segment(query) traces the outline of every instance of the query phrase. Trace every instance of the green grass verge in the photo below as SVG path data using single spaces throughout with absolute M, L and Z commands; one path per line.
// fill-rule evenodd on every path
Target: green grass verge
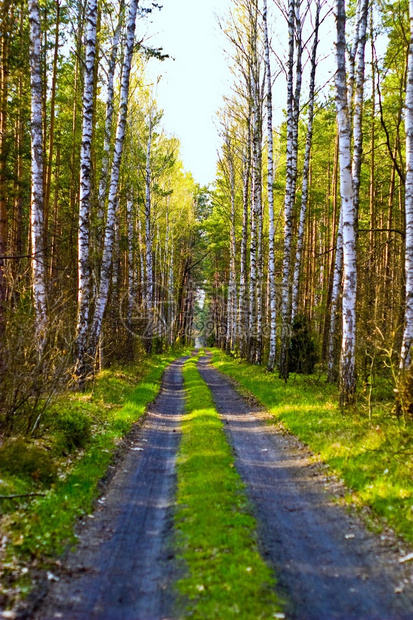
M 205 620 L 239 618 L 251 619 L 272 618 L 280 609 L 280 603 L 274 592 L 275 581 L 272 572 L 262 559 L 258 551 L 255 532 L 256 524 L 248 508 L 244 487 L 235 469 L 233 455 L 224 435 L 222 423 L 213 405 L 210 392 L 196 369 L 196 359 L 192 358 L 184 364 L 184 378 L 187 395 L 187 413 L 183 422 L 183 435 L 178 460 L 178 482 L 177 509 L 175 519 L 178 555 L 184 562 L 187 571 L 177 584 L 189 617 Z
M 30 572 L 25 568 L 28 562 L 35 566 L 52 567 L 57 556 L 68 546 L 76 542 L 74 527 L 78 518 L 91 512 L 95 500 L 99 494 L 99 482 L 104 476 L 113 457 L 117 444 L 144 412 L 146 407 L 157 395 L 165 367 L 177 357 L 178 352 L 151 357 L 138 368 L 103 371 L 97 378 L 93 388 L 88 392 L 63 395 L 57 400 L 50 414 L 52 418 L 59 411 L 60 419 L 73 419 L 73 413 L 81 410 L 91 425 L 90 436 L 86 447 L 68 455 L 61 464 L 60 475 L 52 485 L 45 486 L 31 476 L 20 474 L 17 469 L 12 475 L 1 475 L 0 494 L 43 492 L 44 497 L 26 499 L 1 502 L 2 516 L 1 530 L 8 537 L 8 542 L 2 553 L 2 568 L 0 572 L 0 604 L 11 604 L 29 592 L 31 588 Z M 59 431 L 52 425 L 50 430 L 59 445 Z M 46 416 L 44 423 L 47 431 L 49 422 Z
M 386 522 L 409 542 L 413 542 L 413 424 L 394 417 L 388 409 L 377 407 L 370 416 L 360 407 L 351 412 L 342 414 L 337 405 L 338 396 L 336 388 L 317 379 L 300 375 L 293 375 L 287 384 L 262 368 L 232 358 L 217 350 L 213 350 L 213 363 L 219 370 L 235 379 L 241 386 L 256 397 L 274 417 L 302 441 L 329 466 L 334 473 L 344 480 L 350 490 L 346 500 L 361 506 L 366 505 L 372 508 L 375 514 L 385 518 Z

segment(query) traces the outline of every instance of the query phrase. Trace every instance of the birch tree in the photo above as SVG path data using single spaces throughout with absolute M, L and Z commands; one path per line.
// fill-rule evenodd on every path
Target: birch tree
M 267 142 L 268 146 L 267 165 L 267 181 L 269 224 L 269 282 L 270 326 L 270 334 L 269 353 L 267 367 L 269 371 L 273 371 L 275 366 L 276 344 L 276 294 L 275 271 L 275 244 L 274 235 L 275 231 L 274 220 L 274 190 L 273 192 L 274 181 L 273 138 L 272 87 L 272 76 L 270 58 L 270 48 L 268 32 L 267 11 L 267 0 L 264 0 L 263 11 L 264 37 L 264 53 L 266 77 L 266 101 L 267 123 Z
M 291 279 L 291 251 L 293 232 L 293 211 L 296 191 L 297 171 L 298 139 L 298 128 L 302 79 L 302 41 L 300 7 L 300 0 L 288 0 L 288 35 L 289 45 L 287 67 L 287 174 L 284 205 L 284 241 L 282 287 L 282 305 L 281 309 L 283 326 L 280 359 L 280 377 L 288 379 L 288 362 L 289 332 L 291 321 L 291 297 L 290 293 Z M 294 69 L 295 45 L 297 45 L 296 56 L 296 66 L 295 89 L 294 86 Z
M 107 192 L 110 157 L 110 150 L 112 139 L 112 131 L 114 108 L 114 100 L 115 92 L 114 81 L 117 63 L 119 46 L 124 20 L 124 0 L 120 1 L 118 22 L 114 31 L 109 60 L 108 64 L 107 83 L 106 113 L 104 135 L 103 155 L 98 194 L 98 202 L 100 213 L 100 218 L 103 223 L 103 215 Z
M 413 340 L 413 0 L 409 0 L 409 11 L 410 33 L 408 56 L 407 78 L 405 108 L 406 153 L 405 199 L 405 211 L 406 229 L 405 252 L 406 302 L 405 318 L 401 356 L 401 367 L 405 369 L 411 367 L 411 351 Z
M 31 219 L 32 269 L 32 281 L 35 315 L 35 331 L 37 346 L 41 352 L 44 343 L 47 315 L 47 302 L 44 257 L 44 152 L 43 136 L 42 75 L 41 50 L 41 26 L 38 0 L 29 0 L 30 42 L 30 74 L 31 96 Z
M 304 242 L 304 236 L 308 197 L 311 154 L 313 131 L 315 96 L 315 83 L 317 60 L 318 35 L 320 16 L 321 1 L 317 0 L 316 5 L 316 11 L 314 29 L 314 38 L 311 55 L 311 68 L 309 90 L 308 114 L 306 143 L 302 177 L 302 186 L 300 214 L 295 261 L 293 280 L 292 307 L 292 321 L 298 313 L 298 305 L 301 265 Z
M 154 285 L 153 260 L 151 213 L 152 208 L 151 191 L 151 185 L 152 181 L 151 174 L 151 156 L 152 142 L 153 122 L 151 111 L 148 116 L 148 133 L 146 153 L 145 178 L 145 237 L 146 259 L 145 297 L 145 304 L 149 322 L 149 329 L 151 329 L 153 319 Z M 148 350 L 151 350 L 151 341 L 149 338 L 148 345 Z
M 86 18 L 84 75 L 82 137 L 80 171 L 80 195 L 78 241 L 78 313 L 76 334 L 76 351 L 77 371 L 79 378 L 84 378 L 85 370 L 84 366 L 87 353 L 87 342 L 89 330 L 91 295 L 90 235 L 90 222 L 92 175 L 92 167 L 91 154 L 93 130 L 93 120 L 95 81 L 95 65 L 97 30 L 97 15 L 98 9 L 97 0 L 88 0 Z
M 238 343 L 242 356 L 246 357 L 248 324 L 247 318 L 248 312 L 247 287 L 248 283 L 248 266 L 247 259 L 248 237 L 249 213 L 249 195 L 250 175 L 251 161 L 250 157 L 251 151 L 250 124 L 250 114 L 248 112 L 245 144 L 242 156 L 242 199 L 243 205 L 242 228 L 240 259 L 239 291 L 238 294 L 238 316 L 237 320 L 238 332 Z
M 119 108 L 115 141 L 109 188 L 107 218 L 105 230 L 103 254 L 100 275 L 100 279 L 91 329 L 90 352 L 90 358 L 95 360 L 98 340 L 100 336 L 103 318 L 108 298 L 113 249 L 115 236 L 115 225 L 119 179 L 127 117 L 130 76 L 135 38 L 136 21 L 138 6 L 138 0 L 130 0 L 127 22 L 125 53 L 122 70 Z
M 250 88 L 252 119 L 252 147 L 251 180 L 252 184 L 251 191 L 251 223 L 250 256 L 250 334 L 249 360 L 256 364 L 260 364 L 262 355 L 262 223 L 262 102 L 262 96 L 260 84 L 261 71 L 259 50 L 258 5 L 255 1 L 249 6 L 250 48 Z
M 236 331 L 236 263 L 236 241 L 235 220 L 236 198 L 234 153 L 232 140 L 229 131 L 228 127 L 225 132 L 225 139 L 228 180 L 230 199 L 230 252 L 229 275 L 227 305 L 227 322 L 226 345 L 228 352 L 232 350 L 234 343 L 234 335 Z
M 346 40 L 345 36 L 346 28 L 345 0 L 336 0 L 336 18 L 337 32 L 336 55 L 337 68 L 336 77 L 336 103 L 339 137 L 340 190 L 341 198 L 343 249 L 343 298 L 342 302 L 343 324 L 343 334 L 340 365 L 340 401 L 342 405 L 347 405 L 354 400 L 356 384 L 355 361 L 356 333 L 356 302 L 357 280 L 356 248 L 355 229 L 356 217 L 352 171 L 351 142 L 351 129 L 349 109 L 347 96 L 346 69 Z

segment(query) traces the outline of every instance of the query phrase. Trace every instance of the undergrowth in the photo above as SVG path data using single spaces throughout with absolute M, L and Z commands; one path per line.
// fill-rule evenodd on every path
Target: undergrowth
M 350 489 L 346 500 L 360 506 L 369 506 L 375 514 L 385 518 L 386 522 L 409 542 L 413 542 L 413 422 L 392 415 L 391 408 L 382 403 L 368 411 L 361 404 L 354 410 L 342 413 L 338 406 L 337 389 L 321 380 L 294 374 L 287 384 L 262 368 L 236 360 L 214 349 L 213 363 L 219 370 L 235 379 L 241 386 L 256 397 L 272 415 L 301 440 L 330 467 L 331 471 L 344 481 Z
M 184 365 L 184 378 L 187 395 L 187 413 L 183 422 L 183 435 L 178 460 L 178 481 L 177 510 L 175 518 L 178 554 L 185 564 L 186 572 L 176 585 L 186 604 L 187 616 L 204 620 L 216 618 L 242 618 L 247 619 L 274 618 L 281 606 L 274 592 L 275 581 L 271 571 L 259 555 L 255 533 L 256 523 L 249 511 L 243 485 L 235 469 L 233 455 L 224 435 L 222 423 L 213 405 L 210 391 L 198 373 L 195 359 L 190 359 Z
M 52 568 L 57 557 L 66 547 L 76 543 L 74 528 L 77 519 L 91 512 L 99 491 L 99 482 L 104 476 L 113 457 L 117 444 L 144 412 L 147 405 L 157 395 L 164 369 L 178 355 L 171 353 L 146 360 L 144 364 L 127 368 L 106 370 L 99 374 L 93 386 L 85 393 L 62 394 L 47 412 L 38 430 L 38 437 L 30 442 L 15 437 L 0 448 L 0 526 L 1 530 L 0 565 L 0 607 L 12 604 L 32 589 L 31 570 L 27 570 L 27 563 L 32 568 Z M 21 497 L 5 499 L 9 495 L 25 495 Z

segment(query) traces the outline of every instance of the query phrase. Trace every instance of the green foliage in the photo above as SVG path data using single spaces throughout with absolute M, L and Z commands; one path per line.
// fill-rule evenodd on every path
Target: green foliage
M 348 485 L 347 501 L 372 508 L 376 516 L 384 517 L 389 525 L 411 542 L 413 537 L 413 424 L 390 414 L 392 403 L 376 409 L 368 415 L 359 404 L 357 409 L 344 415 L 339 410 L 337 400 L 337 390 L 330 385 L 301 375 L 295 375 L 287 385 L 280 379 L 260 368 L 236 361 L 220 352 L 214 351 L 214 364 L 223 372 L 231 376 L 244 388 L 258 399 L 276 419 L 284 425 L 330 467 L 332 471 Z
M 53 459 L 52 455 L 40 446 L 33 443 L 29 443 L 22 438 L 17 438 L 6 441 L 2 446 L 0 450 L 0 471 L 19 476 L 31 478 L 34 482 L 38 482 L 44 484 L 49 484 L 56 479 L 57 473 L 57 466 Z
M 58 443 L 61 450 L 71 452 L 77 449 L 85 448 L 91 440 L 91 422 L 85 411 L 80 408 L 75 408 L 68 411 L 62 411 L 56 421 Z
M 289 353 L 289 371 L 307 374 L 313 374 L 315 365 L 318 360 L 316 345 L 313 337 L 311 333 L 308 319 L 303 315 L 297 315 L 293 322 Z
M 184 377 L 187 394 L 187 412 L 183 424 L 183 436 L 178 461 L 178 488 L 175 524 L 178 531 L 176 542 L 180 557 L 185 561 L 187 571 L 177 585 L 186 605 L 188 617 L 206 620 L 214 618 L 272 618 L 279 608 L 280 604 L 273 590 L 275 585 L 273 575 L 258 553 L 255 531 L 256 523 L 249 510 L 242 483 L 234 467 L 234 458 L 223 432 L 223 426 L 213 405 L 210 392 L 197 371 L 194 358 L 185 363 Z

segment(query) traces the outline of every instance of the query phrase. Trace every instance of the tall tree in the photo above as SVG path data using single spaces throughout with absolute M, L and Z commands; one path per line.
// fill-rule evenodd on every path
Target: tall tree
M 282 287 L 282 335 L 280 359 L 280 377 L 287 379 L 289 374 L 288 367 L 289 333 L 291 325 L 291 273 L 293 226 L 293 212 L 296 194 L 297 172 L 298 142 L 298 128 L 300 108 L 300 100 L 302 81 L 302 27 L 300 11 L 301 0 L 288 0 L 288 34 L 289 46 L 287 66 L 287 173 L 284 204 L 284 241 Z M 294 62 L 295 48 L 296 46 L 296 64 Z M 295 64 L 295 86 L 294 83 L 294 65 Z
M 274 180 L 273 133 L 272 90 L 272 75 L 270 57 L 270 45 L 268 32 L 267 5 L 267 0 L 264 0 L 263 11 L 264 35 L 264 43 L 266 78 L 266 101 L 267 123 L 267 141 L 268 145 L 267 166 L 267 181 L 269 224 L 269 264 L 268 268 L 269 272 L 270 335 L 269 352 L 267 366 L 269 371 L 274 371 L 276 352 L 276 294 L 275 271 L 275 241 L 274 237 L 275 233 L 274 216 Z
M 77 373 L 82 380 L 85 375 L 85 364 L 87 352 L 87 342 L 89 331 L 91 296 L 90 232 L 91 191 L 92 187 L 92 163 L 91 159 L 93 128 L 94 95 L 95 87 L 95 65 L 97 30 L 97 19 L 98 5 L 97 0 L 89 0 L 87 7 L 86 20 L 85 70 L 84 81 L 82 119 L 83 119 L 80 170 L 80 196 L 78 242 L 78 313 L 76 335 L 76 351 Z
M 357 279 L 356 244 L 355 226 L 356 220 L 352 171 L 351 142 L 351 128 L 349 108 L 347 95 L 346 54 L 346 23 L 345 0 L 336 0 L 336 18 L 337 32 L 336 55 L 337 68 L 336 77 L 336 103 L 339 134 L 340 190 L 341 197 L 344 277 L 343 290 L 343 334 L 340 371 L 340 399 L 342 405 L 347 405 L 354 400 L 356 385 L 355 356 L 356 338 L 356 301 Z
M 411 364 L 411 351 L 413 340 L 413 0 L 409 0 L 409 9 L 410 37 L 408 51 L 407 82 L 406 89 L 405 112 L 406 148 L 405 205 L 406 234 L 405 247 L 406 304 L 404 329 L 401 356 L 401 364 L 402 368 L 408 368 Z
M 31 95 L 31 228 L 32 270 L 32 281 L 35 315 L 35 327 L 37 346 L 41 352 L 45 339 L 45 332 L 47 324 L 47 300 L 45 274 L 44 219 L 44 153 L 43 130 L 43 96 L 42 73 L 41 28 L 40 14 L 38 0 L 29 0 L 30 41 L 30 73 Z
M 294 269 L 292 301 L 292 319 L 295 318 L 298 312 L 298 303 L 301 265 L 304 241 L 304 235 L 308 198 L 309 182 L 309 178 L 313 132 L 314 116 L 315 94 L 315 82 L 317 61 L 318 36 L 320 17 L 321 0 L 316 0 L 316 11 L 314 29 L 314 38 L 311 55 L 311 66 L 308 102 L 307 134 L 302 177 L 302 185 L 300 213 Z
M 113 250 L 115 238 L 115 228 L 120 169 L 122 157 L 127 117 L 130 77 L 135 38 L 135 33 L 138 4 L 138 0 L 130 0 L 127 22 L 125 52 L 122 70 L 119 110 L 109 188 L 107 218 L 104 241 L 104 247 L 100 275 L 100 279 L 92 323 L 89 350 L 89 354 L 92 359 L 96 358 L 97 345 L 100 337 L 103 318 L 108 298 Z

